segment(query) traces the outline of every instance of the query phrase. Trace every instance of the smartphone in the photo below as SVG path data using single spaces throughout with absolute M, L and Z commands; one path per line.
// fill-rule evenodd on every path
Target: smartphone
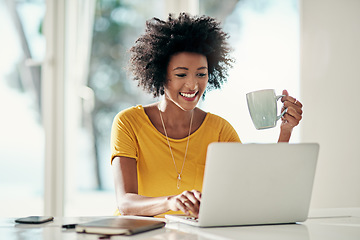
M 28 216 L 30 217 L 19 218 L 14 221 L 17 223 L 34 224 L 39 224 L 48 222 L 53 220 L 54 218 L 51 216 Z

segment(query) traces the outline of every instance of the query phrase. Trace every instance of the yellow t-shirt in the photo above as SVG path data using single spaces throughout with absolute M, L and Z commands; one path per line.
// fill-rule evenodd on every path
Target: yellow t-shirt
M 190 136 L 187 155 L 181 177 L 180 189 L 177 188 L 177 174 L 166 137 L 155 128 L 146 114 L 142 105 L 137 106 L 124 110 L 117 114 L 113 123 L 111 135 L 111 160 L 116 156 L 121 156 L 133 158 L 137 161 L 138 189 L 138 194 L 145 196 L 152 197 L 176 195 L 186 190 L 191 190 L 195 189 L 201 191 L 202 187 L 207 147 L 212 142 L 241 142 L 234 128 L 224 119 L 208 112 L 201 126 L 194 132 Z M 182 139 L 175 139 L 169 138 L 169 140 L 178 171 L 180 172 L 182 167 L 187 141 L 187 137 Z

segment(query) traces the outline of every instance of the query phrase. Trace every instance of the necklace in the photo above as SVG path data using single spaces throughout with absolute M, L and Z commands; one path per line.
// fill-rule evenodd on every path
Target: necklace
M 188 136 L 184 158 L 181 170 L 180 172 L 178 171 L 175 160 L 173 154 L 171 146 L 169 140 L 165 126 L 160 109 L 158 106 L 160 117 L 163 127 L 167 141 L 171 155 L 175 168 L 177 175 L 177 188 L 180 189 L 181 181 L 181 177 L 186 159 L 188 148 L 190 136 L 192 123 L 193 119 L 193 113 L 195 112 L 192 112 L 190 123 L 189 131 Z

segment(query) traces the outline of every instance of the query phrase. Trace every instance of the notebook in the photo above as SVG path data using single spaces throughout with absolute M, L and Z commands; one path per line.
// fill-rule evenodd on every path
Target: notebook
M 165 222 L 160 220 L 139 218 L 133 217 L 132 218 L 126 217 L 112 217 L 110 218 L 105 218 L 77 225 L 76 228 L 76 232 L 81 233 L 86 233 L 108 235 L 131 235 L 163 227 L 165 226 Z
M 290 144 L 286 143 L 268 144 L 215 143 L 211 143 L 208 148 L 203 184 L 202 196 L 198 220 L 184 215 L 166 215 L 167 220 L 181 222 L 201 227 L 229 226 L 250 225 L 275 224 L 292 223 L 306 221 L 308 214 L 319 149 L 319 145 L 315 143 Z

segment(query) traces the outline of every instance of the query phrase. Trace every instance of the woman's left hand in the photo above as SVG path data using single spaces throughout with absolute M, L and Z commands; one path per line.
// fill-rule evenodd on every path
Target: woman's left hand
M 283 103 L 282 111 L 286 110 L 287 108 L 287 111 L 282 118 L 281 130 L 280 134 L 279 141 L 285 141 L 285 142 L 289 141 L 291 133 L 293 128 L 298 125 L 302 118 L 302 112 L 303 114 L 302 107 L 303 107 L 302 103 L 297 100 L 297 99 L 293 97 L 288 94 L 287 90 L 283 90 L 282 94 L 285 95 L 281 100 Z

